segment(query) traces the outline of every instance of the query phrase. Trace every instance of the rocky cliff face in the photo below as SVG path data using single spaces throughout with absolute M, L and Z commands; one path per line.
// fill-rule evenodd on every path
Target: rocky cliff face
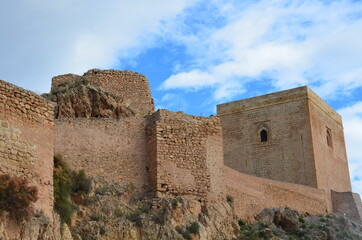
M 41 95 L 45 98 L 55 103 L 55 118 L 117 118 L 130 116 L 134 116 L 134 111 L 125 103 L 123 98 L 120 95 L 108 93 L 99 87 L 95 87 L 90 83 L 80 78 L 81 79 L 73 79 L 62 83 L 52 89 L 51 93 Z

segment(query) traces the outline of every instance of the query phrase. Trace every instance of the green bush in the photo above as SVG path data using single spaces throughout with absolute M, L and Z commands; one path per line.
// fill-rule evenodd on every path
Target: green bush
M 141 216 L 141 213 L 138 209 L 130 212 L 126 215 L 126 219 L 127 219 L 132 222 L 136 224 L 136 226 L 141 227 L 142 227 L 142 220 L 140 216 Z
M 189 232 L 191 234 L 199 235 L 200 226 L 198 222 L 195 221 L 193 222 L 186 228 L 187 232 Z
M 123 212 L 120 208 L 116 208 L 114 211 L 114 215 L 117 217 L 121 217 L 125 214 Z
M 78 172 L 74 171 L 71 172 L 72 190 L 72 194 L 74 194 L 75 193 L 84 195 L 89 193 L 91 189 L 91 179 L 87 177 L 84 171 L 85 170 L 79 170 Z
M 245 225 L 245 222 L 243 220 L 239 219 L 238 222 L 238 224 L 240 227 Z
M 178 199 L 176 198 L 174 199 L 172 199 L 171 204 L 173 209 L 176 209 L 179 203 Z
M 78 194 L 85 195 L 89 193 L 91 189 L 91 179 L 86 176 L 84 170 L 75 171 L 71 171 L 70 169 L 60 156 L 54 156 L 54 170 L 53 174 L 54 190 L 54 209 L 60 216 L 61 221 L 65 223 L 70 224 L 72 215 L 75 209 L 75 205 L 72 204 L 71 200 L 71 196 Z M 88 204 L 89 199 L 82 204 Z
M 228 195 L 227 195 L 226 199 L 229 204 L 232 204 L 234 202 L 234 198 L 232 196 Z
M 55 211 L 59 214 L 61 221 L 65 223 L 70 224 L 71 220 L 71 216 L 74 210 L 74 205 L 70 202 L 71 190 L 72 188 L 71 173 L 67 165 L 62 161 L 61 157 L 54 157 L 54 170 L 53 174 L 54 194 L 54 207 Z
M 32 205 L 38 198 L 38 192 L 37 188 L 33 186 L 29 186 L 27 179 L 15 176 L 11 176 L 7 174 L 3 174 L 5 175 L 0 175 L 0 210 L 8 212 L 12 216 L 19 220 L 26 218 L 32 215 L 33 211 Z
M 184 239 L 188 240 L 192 240 L 192 238 L 189 232 L 184 230 L 181 226 L 176 226 L 175 230 L 180 234 L 181 234 Z

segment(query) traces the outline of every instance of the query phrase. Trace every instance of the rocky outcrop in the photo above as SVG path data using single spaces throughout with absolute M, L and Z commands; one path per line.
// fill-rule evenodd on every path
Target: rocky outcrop
M 301 214 L 294 210 L 288 209 L 265 209 L 260 213 L 258 214 L 257 219 L 260 222 L 253 226 L 259 226 L 259 229 L 254 227 L 254 231 L 249 231 L 249 233 L 259 234 L 263 236 L 269 235 L 277 239 L 296 239 L 319 240 L 329 240 L 352 239 L 357 240 L 362 239 L 362 226 L 355 222 L 348 219 L 343 215 L 332 213 L 325 215 L 319 215 Z M 245 227 L 241 227 L 241 229 L 245 229 Z
M 219 203 L 211 203 L 207 204 L 186 198 L 165 198 L 155 199 L 145 196 L 135 195 L 133 186 L 106 181 L 99 178 L 93 180 L 93 191 L 81 201 L 78 210 L 74 215 L 72 227 L 70 227 L 74 240 L 89 239 L 113 239 L 136 240 L 146 239 L 169 240 L 216 240 L 269 239 L 275 240 L 290 239 L 296 239 L 319 240 L 362 239 L 362 226 L 339 214 L 318 215 L 302 214 L 290 209 L 264 209 L 256 218 L 254 222 L 246 222 L 235 215 L 232 201 Z
M 230 240 L 238 234 L 238 228 L 232 207 L 226 202 L 218 204 L 204 205 L 198 201 L 185 198 L 164 199 L 154 199 L 147 197 L 137 196 L 132 194 L 133 188 L 112 182 L 108 182 L 98 179 L 93 183 L 93 189 L 75 215 L 71 230 L 74 240 L 87 239 L 122 239 L 126 240 L 137 239 L 155 239 L 159 240 L 184 239 L 221 240 L 226 239 Z
M 119 95 L 106 92 L 102 88 L 93 86 L 92 84 L 81 78 L 77 79 L 72 79 L 62 83 L 52 89 L 51 93 L 41 95 L 45 98 L 55 103 L 55 118 L 118 118 L 125 117 L 134 115 L 134 111 L 125 103 L 123 98 Z
M 51 221 L 46 217 L 42 214 L 36 214 L 28 219 L 18 222 L 10 218 L 4 211 L 0 217 L 0 239 L 3 240 L 63 240 L 61 236 L 60 225 L 59 218 L 56 218 Z

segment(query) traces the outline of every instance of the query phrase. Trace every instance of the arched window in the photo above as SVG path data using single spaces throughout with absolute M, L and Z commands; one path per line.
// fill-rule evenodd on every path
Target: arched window
M 333 148 L 333 144 L 331 130 L 327 128 L 326 132 L 326 136 L 327 144 L 329 147 Z
M 261 142 L 267 142 L 268 140 L 268 134 L 266 130 L 264 129 L 260 131 L 260 136 Z

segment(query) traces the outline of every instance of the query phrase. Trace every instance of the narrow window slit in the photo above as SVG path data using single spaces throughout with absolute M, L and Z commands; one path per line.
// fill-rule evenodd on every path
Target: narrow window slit
M 260 136 L 261 142 L 267 142 L 268 140 L 268 134 L 266 130 L 264 128 L 261 132 L 260 130 Z

